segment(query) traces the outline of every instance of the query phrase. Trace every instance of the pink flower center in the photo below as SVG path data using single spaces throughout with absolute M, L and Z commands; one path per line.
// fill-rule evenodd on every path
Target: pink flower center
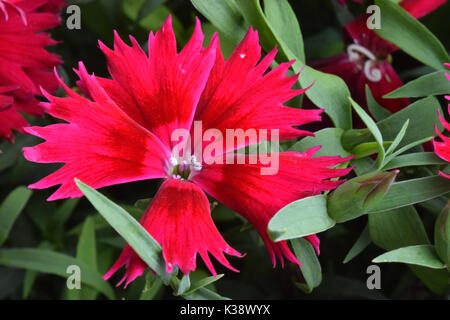
M 198 173 L 202 168 L 202 164 L 197 159 L 195 155 L 191 155 L 188 159 L 184 159 L 180 160 L 173 156 L 171 157 L 170 161 L 171 165 L 169 169 L 169 177 L 176 178 L 174 179 L 188 180 Z

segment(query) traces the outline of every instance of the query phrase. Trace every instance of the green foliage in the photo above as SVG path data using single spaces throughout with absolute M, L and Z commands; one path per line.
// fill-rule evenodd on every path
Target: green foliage
M 444 68 L 443 64 L 450 61 L 448 54 L 441 42 L 422 24 L 418 20 L 414 18 L 399 6 L 390 1 L 380 0 L 375 0 L 375 4 L 379 6 L 383 16 L 382 28 L 375 30 L 381 37 L 395 44 L 408 54 L 427 65 L 439 71 Z
M 276 214 L 270 221 L 268 225 L 268 231 L 270 236 L 273 241 L 278 241 L 297 238 L 321 232 L 333 227 L 336 222 L 327 215 L 326 198 L 324 195 L 309 197 L 295 201 L 289 204 L 276 213 Z

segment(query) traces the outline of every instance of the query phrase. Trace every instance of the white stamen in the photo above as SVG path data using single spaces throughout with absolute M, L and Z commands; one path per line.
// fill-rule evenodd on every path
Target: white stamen
M 201 163 L 197 161 L 197 159 L 195 155 L 192 155 L 190 161 L 191 161 L 191 165 L 194 170 L 196 171 L 200 171 L 202 169 L 202 165 Z
M 368 60 L 365 61 L 363 70 L 365 75 L 369 80 L 373 82 L 379 82 L 382 78 L 382 74 L 380 69 L 376 67 L 373 67 L 373 65 L 377 60 L 375 56 L 371 51 L 364 47 L 360 45 L 356 44 L 352 44 L 347 47 L 347 52 L 350 61 L 355 61 L 359 60 L 361 55 L 364 55 Z
M 178 164 L 178 163 L 177 159 L 173 156 L 171 156 L 170 161 L 170 163 L 174 166 Z
M 366 76 L 370 81 L 375 82 L 379 82 L 382 78 L 382 74 L 380 69 L 375 67 L 372 67 L 372 61 L 369 60 L 365 62 L 364 67 L 364 72 Z

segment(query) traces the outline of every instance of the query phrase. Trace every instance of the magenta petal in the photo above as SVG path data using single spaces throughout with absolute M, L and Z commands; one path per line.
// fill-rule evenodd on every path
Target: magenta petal
M 414 17 L 418 19 L 426 15 L 435 10 L 440 6 L 447 2 L 447 0 L 401 0 L 400 5 Z
M 335 169 L 329 168 L 349 160 L 338 157 L 311 157 L 319 148 L 314 148 L 302 154 L 294 152 L 284 152 L 279 154 L 279 168 L 278 173 L 271 175 L 261 175 L 261 168 L 269 166 L 260 163 L 243 165 L 237 164 L 216 164 L 206 165 L 198 175 L 193 178 L 194 182 L 200 185 L 206 192 L 225 205 L 243 216 L 256 228 L 263 240 L 275 265 L 277 256 L 283 265 L 284 258 L 295 263 L 299 263 L 284 241 L 275 243 L 270 240 L 267 231 L 267 224 L 274 214 L 287 204 L 302 198 L 318 194 L 323 191 L 332 189 L 340 185 L 343 181 L 333 181 L 328 179 L 345 175 L 352 169 Z M 316 247 L 319 243 L 314 239 L 313 243 Z M 250 163 L 247 157 L 246 163 Z
M 41 127 L 34 127 L 26 128 L 27 132 L 47 141 L 34 147 L 24 148 L 24 156 L 30 161 L 45 163 L 64 163 L 64 167 L 29 187 L 40 189 L 58 185 L 62 185 L 48 200 L 53 200 L 70 197 L 77 197 L 83 195 L 73 182 L 75 177 L 95 188 L 133 181 L 163 177 L 167 176 L 167 161 L 169 157 L 169 152 L 153 134 L 140 126 L 119 109 L 115 103 L 110 99 L 94 77 L 87 74 L 81 67 L 83 80 L 87 85 L 94 101 L 86 99 L 72 91 L 63 84 L 69 96 L 65 98 L 59 98 L 46 95 L 50 102 L 47 106 L 47 112 L 69 122 Z
M 292 90 L 292 88 L 298 79 L 299 75 L 285 76 L 293 62 L 283 63 L 272 70 L 267 70 L 273 61 L 277 50 L 272 50 L 261 60 L 261 49 L 257 32 L 250 28 L 245 37 L 225 62 L 219 49 L 216 53 L 216 61 L 200 100 L 195 117 L 196 121 L 201 119 L 204 131 L 211 128 L 219 130 L 225 136 L 226 129 L 235 128 L 246 129 L 279 129 L 280 140 L 285 140 L 307 135 L 311 135 L 311 133 L 292 127 L 315 121 L 320 121 L 320 110 L 307 110 L 287 107 L 282 104 L 307 90 Z M 235 148 L 243 147 L 240 145 Z
M 199 254 L 210 271 L 215 277 L 217 274 L 208 254 L 210 254 L 222 264 L 233 271 L 237 271 L 229 263 L 223 253 L 239 257 L 243 256 L 227 244 L 215 226 L 211 217 L 209 201 L 201 189 L 193 183 L 176 179 L 169 179 L 164 182 L 140 221 L 142 225 L 162 247 L 164 258 L 166 262 L 166 270 L 170 273 L 176 265 L 185 274 L 195 270 L 197 253 Z M 127 269 L 125 277 L 128 283 L 143 272 L 145 264 L 132 249 L 127 245 L 118 260 L 104 278 L 108 278 L 124 264 Z
M 134 38 L 131 38 L 132 46 L 130 47 L 124 43 L 116 32 L 115 37 L 114 51 L 108 48 L 100 42 L 100 47 L 106 56 L 110 72 L 114 81 L 104 80 L 100 81 L 107 91 L 119 106 L 123 110 L 133 119 L 156 135 L 168 148 L 172 148 L 171 135 L 175 129 L 189 129 L 191 125 L 198 102 L 208 79 L 209 74 L 214 62 L 216 46 L 214 42 L 205 50 L 202 45 L 204 37 L 198 20 L 193 34 L 190 40 L 178 54 L 170 15 L 156 35 L 150 34 L 149 41 L 149 53 L 148 57 Z
M 46 50 L 46 46 L 52 46 L 58 43 L 43 31 L 57 26 L 62 22 L 56 12 L 45 11 L 44 6 L 52 1 L 60 0 L 0 0 L 0 86 L 14 87 L 6 96 L 0 93 L 0 110 L 6 105 L 11 105 L 10 110 L 0 116 L 0 136 L 12 140 L 12 129 L 22 131 L 22 127 L 28 124 L 17 111 L 33 115 L 43 115 L 43 110 L 39 105 L 39 101 L 36 97 L 41 95 L 40 86 L 49 91 L 53 92 L 58 88 L 58 83 L 52 72 L 53 68 L 61 64 L 61 59 L 56 55 Z

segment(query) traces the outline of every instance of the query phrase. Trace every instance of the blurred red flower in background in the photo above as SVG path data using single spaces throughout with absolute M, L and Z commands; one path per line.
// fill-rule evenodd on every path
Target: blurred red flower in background
M 404 98 L 400 99 L 382 99 L 384 95 L 402 86 L 402 82 L 397 73 L 391 65 L 391 53 L 398 49 L 396 46 L 386 41 L 377 35 L 374 30 L 369 29 L 366 24 L 368 16 L 364 15 L 356 18 L 344 27 L 344 34 L 347 45 L 347 52 L 319 61 L 311 62 L 312 66 L 324 72 L 334 74 L 341 77 L 347 84 L 353 97 L 361 106 L 367 106 L 366 99 L 365 86 L 368 85 L 376 101 L 391 112 L 396 112 L 409 105 L 409 99 Z M 399 4 L 415 18 L 420 18 L 434 10 L 438 7 L 446 2 L 446 0 L 403 0 Z
M 53 28 L 60 24 L 61 20 L 57 12 L 64 6 L 64 1 L 58 0 L 0 0 L 0 137 L 13 141 L 14 137 L 12 130 L 22 131 L 22 128 L 28 124 L 20 112 L 39 116 L 43 114 L 43 109 L 39 106 L 39 102 L 36 97 L 41 95 L 40 87 L 52 92 L 57 89 L 58 85 L 52 69 L 62 63 L 57 55 L 47 52 L 44 47 L 55 45 L 56 41 L 43 31 Z
M 440 138 L 441 138 L 442 142 L 439 142 L 433 139 L 433 143 L 434 149 L 437 155 L 441 158 L 449 162 L 450 162 L 450 138 L 449 138 L 445 136 L 439 131 L 437 127 L 436 128 L 436 132 Z M 442 124 L 447 131 L 450 131 L 450 123 L 449 123 L 445 120 L 441 114 L 439 114 L 439 117 Z M 450 175 L 442 172 L 439 172 L 439 174 L 447 178 L 450 178 Z M 446 73 L 447 80 L 449 80 L 450 82 L 450 74 Z M 450 95 L 446 96 L 445 97 L 449 102 L 450 100 Z M 445 66 L 450 67 L 450 63 L 446 63 Z M 450 103 L 448 106 L 448 110 L 450 111 Z

